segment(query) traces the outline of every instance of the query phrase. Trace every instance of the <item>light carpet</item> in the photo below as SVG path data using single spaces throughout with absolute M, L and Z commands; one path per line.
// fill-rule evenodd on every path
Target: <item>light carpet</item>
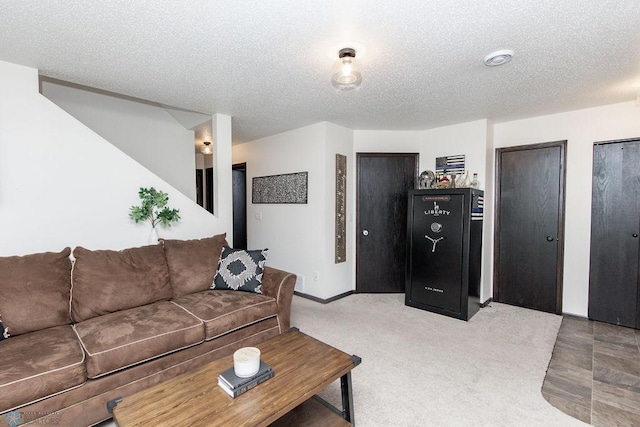
M 361 357 L 364 361 L 352 371 L 355 422 L 358 427 L 417 426 L 585 426 L 588 425 L 567 415 L 549 404 L 541 395 L 541 388 L 561 321 L 561 316 L 495 303 L 482 309 L 468 322 L 404 306 L 404 294 L 356 294 L 325 305 L 294 296 L 291 324 L 303 332 L 344 351 Z M 341 404 L 339 382 L 335 382 L 320 395 L 339 408 Z M 112 422 L 104 422 L 102 426 L 113 426 Z
M 325 305 L 295 296 L 292 308 L 292 324 L 303 332 L 344 351 L 362 357 L 363 362 L 352 371 L 356 425 L 360 427 L 393 426 L 582 426 L 588 425 L 565 414 L 549 404 L 540 393 L 561 321 L 561 316 L 495 303 L 481 310 L 468 322 L 405 306 L 403 294 L 356 294 Z M 335 383 L 320 395 L 340 408 L 339 383 Z

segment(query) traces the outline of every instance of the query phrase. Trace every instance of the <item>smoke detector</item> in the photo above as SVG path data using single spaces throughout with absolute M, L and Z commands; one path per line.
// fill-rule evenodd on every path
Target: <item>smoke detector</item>
M 484 58 L 484 65 L 491 67 L 499 66 L 505 64 L 509 62 L 513 59 L 514 53 L 512 50 L 500 50 L 491 53 Z

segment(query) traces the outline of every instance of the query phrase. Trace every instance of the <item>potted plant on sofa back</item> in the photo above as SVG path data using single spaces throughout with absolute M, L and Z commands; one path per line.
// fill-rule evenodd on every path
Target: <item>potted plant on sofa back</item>
M 149 188 L 140 188 L 138 194 L 141 200 L 141 204 L 137 206 L 131 206 L 129 215 L 131 219 L 138 223 L 147 219 L 151 224 L 152 228 L 149 238 L 149 244 L 158 244 L 158 239 L 156 225 L 160 224 L 163 227 L 170 227 L 172 222 L 177 222 L 180 218 L 178 209 L 171 209 L 166 206 L 169 198 L 167 193 L 161 191 L 157 191 L 154 187 Z

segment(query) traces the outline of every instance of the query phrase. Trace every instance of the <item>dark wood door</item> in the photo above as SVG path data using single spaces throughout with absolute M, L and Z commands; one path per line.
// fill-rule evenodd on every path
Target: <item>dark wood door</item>
M 590 319 L 636 328 L 640 327 L 638 309 L 639 291 L 638 287 L 640 215 L 640 139 L 622 142 L 595 144 L 594 149 L 592 193 L 591 245 L 590 270 L 589 305 L 588 315 Z
M 204 199 L 203 176 L 203 170 L 201 169 L 195 169 L 196 187 L 196 194 L 197 204 L 203 207 L 204 207 Z
M 205 168 L 206 191 L 207 193 L 205 198 L 206 202 L 206 210 L 213 214 L 214 212 L 214 189 L 213 168 Z
M 418 171 L 418 153 L 357 153 L 357 214 L 356 263 L 356 291 L 373 293 L 394 292 L 405 293 L 405 274 L 406 250 L 408 191 L 415 188 Z
M 533 309 L 560 314 L 562 298 L 562 256 L 564 201 L 564 160 L 567 141 L 497 149 L 497 177 L 496 184 L 497 206 L 496 220 L 494 296 L 496 301 Z
M 233 242 L 234 248 L 241 249 L 247 249 L 247 217 L 246 200 L 247 196 L 246 191 L 246 163 L 232 165 L 232 180 L 233 226 Z

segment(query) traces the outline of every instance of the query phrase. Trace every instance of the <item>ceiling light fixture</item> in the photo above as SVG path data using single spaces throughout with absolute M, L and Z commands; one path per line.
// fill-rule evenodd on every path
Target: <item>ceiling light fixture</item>
M 362 79 L 360 72 L 358 70 L 355 58 L 356 58 L 356 51 L 352 48 L 344 48 L 339 51 L 338 56 L 339 58 L 334 67 L 332 78 L 332 83 L 338 90 L 350 90 L 359 86 Z
M 513 59 L 514 53 L 512 50 L 501 50 L 488 54 L 484 59 L 484 65 L 491 67 L 499 66 L 505 64 L 509 62 Z
M 200 150 L 202 154 L 206 155 L 210 155 L 213 154 L 212 145 L 211 147 L 211 142 L 207 141 L 205 141 L 204 140 L 203 145 Z

